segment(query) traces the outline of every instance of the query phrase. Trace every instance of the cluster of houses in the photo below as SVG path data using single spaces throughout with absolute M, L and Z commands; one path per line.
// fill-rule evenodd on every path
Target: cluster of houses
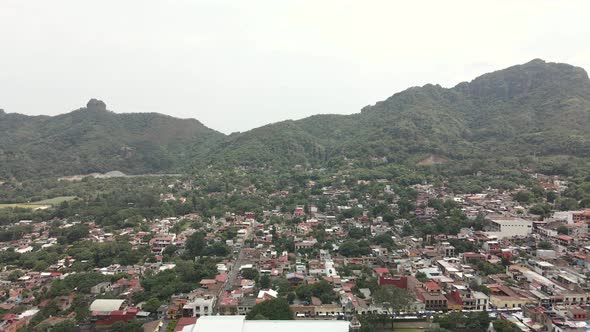
M 368 214 L 369 207 L 385 201 L 394 212 L 399 198 L 386 180 L 375 180 L 384 186 L 378 195 L 367 194 L 353 198 L 347 187 L 322 187 L 317 198 L 286 212 L 281 206 L 258 215 L 250 211 L 239 215 L 229 213 L 202 223 L 206 242 L 219 242 L 230 249 L 227 257 L 219 257 L 216 276 L 198 281 L 191 292 L 174 295 L 155 312 L 142 311 L 142 303 L 133 303 L 133 293 L 142 291 L 140 279 L 147 272 L 158 273 L 175 267 L 172 259 L 166 257 L 167 248 L 182 251 L 188 238 L 198 230 L 184 226 L 203 220 L 196 214 L 147 222 L 148 229 L 139 231 L 129 228 L 110 233 L 89 222 L 88 241 L 105 242 L 114 241 L 115 237 L 125 235 L 133 247 L 147 246 L 157 261 L 131 266 L 113 265 L 95 270 L 108 276 L 125 273 L 128 277 L 95 285 L 91 290 L 92 295 L 111 294 L 118 299 L 95 299 L 90 306 L 92 324 L 109 326 L 115 322 L 142 318 L 156 332 L 164 320 L 177 320 L 178 332 L 206 316 L 245 316 L 256 304 L 281 297 L 287 298 L 295 320 L 348 320 L 367 313 L 391 314 L 393 309 L 397 316 L 418 319 L 451 312 L 485 311 L 510 321 L 522 331 L 586 331 L 590 326 L 590 269 L 590 237 L 588 230 L 590 211 L 561 211 L 543 219 L 529 212 L 528 207 L 513 200 L 514 193 L 490 188 L 479 194 L 453 194 L 448 188 L 424 184 L 411 186 L 417 192 L 413 214 L 416 223 L 436 220 L 440 211 L 428 204 L 431 199 L 452 200 L 470 220 L 484 216 L 485 226 L 481 231 L 463 227 L 458 234 L 429 234 L 425 237 L 403 236 L 403 229 L 409 220 L 386 221 L 382 216 Z M 13 331 L 24 326 L 43 306 L 36 303 L 32 289 L 49 286 L 52 281 L 67 276 L 74 258 L 66 257 L 55 262 L 44 272 L 26 271 L 10 282 L 10 270 L 0 272 L 0 308 L 10 311 L 17 306 L 24 308 L 20 313 L 11 312 L 0 319 L 0 331 Z M 0 244 L 0 249 L 12 248 L 19 253 L 41 250 L 58 242 L 48 234 L 48 223 L 31 223 L 33 231 L 20 239 Z M 378 236 L 389 236 L 393 245 L 371 244 L 368 252 L 358 255 L 343 255 L 339 247 L 351 237 L 351 229 L 360 229 L 368 239 Z M 412 298 L 409 304 L 395 309 L 374 299 L 374 291 L 387 286 L 408 290 Z M 329 284 L 330 296 L 299 296 L 298 288 Z M 545 190 L 562 191 L 565 183 L 557 178 L 535 175 Z M 72 295 L 58 298 L 60 310 L 68 309 L 74 299 Z M 359 208 L 363 214 L 351 216 L 344 212 Z M 162 200 L 174 200 L 173 194 L 162 194 Z M 289 191 L 280 191 L 274 195 L 288 197 Z M 62 227 L 72 227 L 73 223 L 64 223 Z M 370 180 L 358 185 L 371 185 Z

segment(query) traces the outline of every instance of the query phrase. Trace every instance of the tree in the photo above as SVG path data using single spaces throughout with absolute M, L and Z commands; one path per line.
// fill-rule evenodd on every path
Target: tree
M 75 316 L 77 321 L 80 322 L 84 320 L 88 317 L 90 313 L 89 308 L 90 303 L 89 302 L 89 298 L 85 296 L 80 294 L 75 294 L 74 299 L 72 306 L 73 307 L 76 314 Z
M 414 234 L 414 232 L 412 226 L 408 223 L 406 224 L 404 224 L 402 228 L 402 236 L 410 236 Z
M 461 327 L 464 327 L 466 316 L 459 312 L 452 312 L 445 315 L 440 316 L 436 317 L 435 321 L 439 323 L 440 327 L 449 330 L 454 331 Z
M 576 210 L 578 207 L 578 202 L 576 199 L 570 198 L 563 198 L 558 201 L 559 207 L 559 209 L 563 211 L 567 211 Z
M 110 327 L 110 331 L 115 332 L 143 332 L 142 324 L 136 320 L 131 320 L 127 322 L 121 321 L 116 322 Z
M 348 233 L 348 237 L 350 238 L 357 239 L 361 239 L 365 237 L 365 231 L 362 229 L 357 227 L 353 227 L 349 229 Z
M 478 249 L 476 245 L 470 242 L 465 240 L 453 239 L 449 239 L 450 244 L 455 247 L 455 252 L 457 253 L 472 252 L 476 252 L 477 250 Z
M 392 327 L 393 329 L 393 324 L 396 314 L 401 311 L 405 309 L 414 302 L 415 298 L 413 294 L 409 290 L 399 288 L 389 285 L 379 287 L 374 295 L 374 299 L 376 303 L 380 304 L 388 309 L 390 315 Z
M 75 330 L 75 324 L 71 319 L 70 321 L 69 319 L 62 322 L 56 324 L 48 329 L 52 332 L 67 332 Z
M 203 250 L 206 246 L 207 244 L 206 242 L 203 234 L 199 232 L 192 234 L 187 240 L 185 244 L 186 249 L 189 256 L 190 257 L 195 257 L 200 256 Z
M 295 293 L 300 300 L 309 302 L 311 298 L 311 296 L 313 296 L 312 285 L 302 284 L 298 285 L 295 289 Z
M 173 320 L 169 321 L 168 328 L 167 326 L 166 332 L 174 332 L 178 322 L 177 320 Z
M 171 257 L 175 254 L 178 249 L 179 248 L 175 245 L 170 245 L 166 247 L 163 252 L 163 256 L 167 257 L 167 258 Z
M 499 320 L 494 320 L 492 324 L 493 324 L 494 330 L 497 332 L 514 332 L 519 330 L 515 324 L 507 320 L 503 319 L 497 319 Z
M 13 282 L 24 275 L 24 272 L 21 270 L 13 270 L 8 276 L 8 280 Z
M 536 246 L 540 249 L 548 250 L 553 248 L 551 242 L 547 241 L 542 241 Z
M 443 209 L 443 201 L 440 199 L 433 198 L 429 199 L 427 203 L 428 207 L 430 207 L 440 211 L 441 210 Z
M 567 235 L 569 231 L 568 232 L 568 228 L 564 225 L 562 225 L 557 228 L 557 232 L 560 234 L 564 234 Z
M 579 207 L 582 208 L 590 208 L 590 197 L 587 196 L 581 200 L 579 204 Z
M 460 331 L 479 332 L 486 332 L 488 328 L 490 321 L 489 316 L 487 312 L 481 312 L 469 313 L 465 314 L 458 312 L 454 312 L 438 317 L 437 316 L 436 320 L 439 324 L 441 328 L 446 329 L 451 331 L 455 331 L 462 330 Z
M 505 270 L 503 266 L 501 265 L 492 264 L 486 261 L 478 260 L 475 263 L 475 267 L 476 267 L 478 271 L 484 275 L 490 275 L 503 273 Z
M 525 203 L 526 204 L 531 202 L 534 198 L 533 192 L 532 194 L 531 192 L 524 190 L 518 192 L 514 195 L 514 199 L 519 202 L 521 203 Z
M 85 237 L 89 234 L 89 228 L 87 225 L 81 224 L 77 224 L 70 228 L 68 233 L 66 236 L 68 243 L 72 243 Z
M 361 332 L 372 332 L 378 330 L 384 329 L 383 328 L 390 320 L 389 315 L 377 313 L 369 312 L 358 317 L 361 324 Z
M 552 191 L 548 191 L 546 194 L 546 195 L 547 202 L 554 203 L 558 196 L 556 192 Z
M 269 288 L 270 288 L 270 278 L 267 274 L 263 274 L 265 275 L 260 276 L 259 281 L 259 287 L 264 289 Z
M 336 298 L 336 297 L 334 293 L 333 286 L 327 282 L 323 280 L 312 285 L 312 290 L 313 296 L 320 298 L 323 304 L 324 303 L 329 303 L 333 302 Z
M 486 286 L 482 284 L 478 284 L 477 281 L 473 280 L 475 281 L 470 282 L 469 287 L 474 291 L 478 291 L 488 295 L 490 294 L 490 289 Z
M 293 314 L 290 308 L 289 304 L 286 299 L 282 298 L 275 299 L 264 301 L 255 305 L 250 312 L 246 315 L 246 319 L 251 320 L 258 320 L 262 319 L 271 320 L 293 320 Z
M 390 212 L 386 212 L 385 214 L 384 212 L 383 218 L 384 222 L 389 223 L 387 224 L 392 224 L 395 220 L 395 216 L 391 213 Z
M 310 302 L 312 296 L 319 298 L 323 303 L 329 303 L 333 302 L 336 298 L 333 290 L 333 286 L 325 281 L 323 280 L 312 285 L 303 284 L 296 287 L 295 289 L 295 293 L 300 300 Z
M 510 264 L 510 259 L 506 257 L 502 257 L 501 262 L 502 262 L 502 266 L 506 267 L 510 265 L 511 263 Z
M 470 331 L 479 332 L 486 332 L 488 329 L 491 320 L 487 312 L 483 312 L 469 313 L 467 319 L 467 323 L 465 324 L 466 328 Z
M 258 277 L 258 271 L 254 269 L 248 268 L 241 270 L 241 274 L 243 278 L 251 280 L 256 280 Z
M 395 243 L 391 236 L 392 235 L 388 233 L 384 233 L 376 236 L 370 240 L 375 244 L 380 245 L 387 248 L 391 248 L 394 247 Z
M 289 304 L 292 304 L 296 297 L 295 293 L 291 292 L 287 294 L 287 300 Z
M 365 240 L 356 241 L 354 240 L 347 240 L 339 247 L 339 251 L 343 256 L 350 257 L 368 255 L 371 251 L 369 242 Z
M 546 217 L 550 215 L 551 211 L 551 207 L 547 204 L 536 204 L 530 208 L 529 211 L 530 213 L 542 216 L 542 217 Z
M 152 313 L 156 312 L 159 307 L 161 306 L 161 301 L 156 298 L 151 298 L 142 306 L 142 310 L 148 312 Z
M 424 272 L 418 272 L 415 274 L 415 278 L 421 282 L 427 282 L 429 280 L 427 276 Z
M 274 279 L 272 283 L 273 289 L 278 291 L 280 296 L 284 296 L 286 294 L 291 291 L 291 286 L 289 282 L 285 279 L 282 278 L 278 279 Z
M 224 244 L 220 242 L 216 242 L 211 245 L 207 246 L 202 252 L 203 255 L 208 256 L 215 256 L 224 257 L 228 255 L 230 251 L 228 247 Z
M 167 299 L 173 294 L 177 293 L 188 292 L 194 288 L 194 284 L 205 278 L 210 278 L 216 274 L 215 262 L 206 260 L 197 262 L 189 261 L 185 261 L 178 259 L 175 268 L 163 271 L 156 274 L 146 275 L 141 279 L 141 285 L 144 289 L 144 292 L 138 293 L 134 296 L 134 300 L 138 301 L 145 301 L 154 296 L 162 301 Z

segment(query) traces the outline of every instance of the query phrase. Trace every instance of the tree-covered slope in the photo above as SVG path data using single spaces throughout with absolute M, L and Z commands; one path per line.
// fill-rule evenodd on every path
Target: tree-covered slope
M 590 124 L 590 82 L 587 74 L 583 69 L 569 65 L 534 60 L 528 63 L 484 75 L 449 89 L 434 85 L 410 88 L 372 106 L 365 107 L 358 115 L 319 115 L 296 121 L 287 121 L 262 127 L 231 137 L 216 150 L 216 159 L 247 164 L 291 163 L 316 162 L 344 156 L 354 158 L 385 157 L 389 160 L 401 162 L 432 154 L 451 159 L 486 158 L 505 156 L 568 154 L 587 158 L 590 152 L 590 132 L 586 129 Z
M 193 159 L 206 155 L 210 145 L 224 135 L 206 127 L 196 120 L 177 119 L 169 116 L 151 113 L 117 114 L 106 110 L 105 103 L 92 99 L 86 107 L 69 113 L 52 117 L 45 116 L 31 117 L 18 114 L 0 113 L 0 165 L 0 171 L 3 176 L 30 176 L 83 174 L 118 170 L 128 173 L 142 173 L 180 170 Z
M 588 126 L 590 122 L 590 81 L 587 74 L 583 69 L 565 64 L 547 63 L 541 60 L 534 60 L 526 64 L 484 75 L 468 83 L 461 84 L 453 89 L 466 95 L 473 101 L 474 107 L 466 110 L 465 115 L 473 129 L 474 136 L 470 139 L 478 142 L 484 151 L 491 151 L 545 154 L 571 154 L 579 156 L 587 156 L 590 151 Z
M 570 65 L 534 60 L 525 64 L 486 74 L 451 88 L 431 84 L 407 89 L 351 115 L 322 114 L 295 121 L 289 120 L 226 136 L 204 126 L 196 120 L 177 119 L 155 113 L 117 114 L 107 111 L 103 102 L 92 100 L 87 107 L 70 113 L 52 117 L 0 113 L 0 176 L 34 176 L 79 174 L 117 170 L 129 173 L 164 172 L 181 171 L 209 165 L 268 165 L 323 164 L 341 160 L 345 157 L 363 160 L 386 157 L 388 161 L 413 164 L 426 156 L 437 156 L 433 160 L 454 160 L 563 155 L 590 158 L 590 81 L 585 70 Z

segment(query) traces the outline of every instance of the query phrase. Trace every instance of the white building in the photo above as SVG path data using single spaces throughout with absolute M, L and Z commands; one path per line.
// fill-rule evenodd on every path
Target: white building
M 338 274 L 335 267 L 334 266 L 334 262 L 330 259 L 328 259 L 324 261 L 325 268 L 324 270 L 326 277 L 333 277 L 338 276 Z
M 349 332 L 349 323 L 345 321 L 331 320 L 245 320 L 245 316 L 208 316 L 199 318 L 195 324 L 183 327 L 182 332 L 274 332 L 278 331 L 285 332 Z
M 125 301 L 124 300 L 116 299 L 96 299 L 98 300 L 94 300 L 90 306 L 89 310 L 92 312 L 111 313 L 109 312 L 120 310 L 122 306 Z
M 573 224 L 573 213 L 577 212 L 581 212 L 579 211 L 557 211 L 553 214 L 552 218 L 556 220 L 562 220 L 567 221 L 568 224 Z
M 491 228 L 489 232 L 485 232 L 490 236 L 496 236 L 498 239 L 514 237 L 515 236 L 527 236 L 532 233 L 532 221 L 519 218 L 503 218 L 491 218 L 490 220 Z
M 475 300 L 476 310 L 479 311 L 488 311 L 489 309 L 489 297 L 485 294 L 481 292 L 475 291 L 473 291 L 472 294 Z
M 215 306 L 216 296 L 206 298 L 204 297 L 196 297 L 191 301 L 187 303 L 183 306 L 183 310 L 188 316 L 197 317 L 208 316 L 213 314 L 214 304 Z

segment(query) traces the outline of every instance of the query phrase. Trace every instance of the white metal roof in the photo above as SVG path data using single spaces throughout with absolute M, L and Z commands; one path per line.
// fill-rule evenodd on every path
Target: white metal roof
M 345 321 L 289 321 L 290 320 L 280 321 L 262 320 L 260 321 L 246 321 L 244 325 L 243 332 L 273 332 L 277 331 L 286 332 L 299 332 L 303 331 L 310 332 L 349 332 L 349 323 Z
M 90 311 L 110 312 L 113 311 L 119 310 L 124 301 L 125 300 L 113 299 L 96 299 L 90 306 Z
M 254 320 L 246 321 L 244 316 L 205 316 L 198 319 L 191 332 L 217 332 L 221 331 L 228 332 L 274 332 L 278 331 L 285 332 L 349 332 L 349 323 L 345 321 L 341 321 L 335 320 L 331 321 L 315 320 Z

